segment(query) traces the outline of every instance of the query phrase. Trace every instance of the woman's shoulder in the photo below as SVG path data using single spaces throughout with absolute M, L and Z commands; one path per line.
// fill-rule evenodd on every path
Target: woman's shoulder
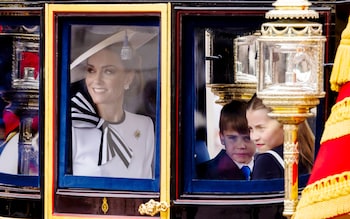
M 136 125 L 141 123 L 142 124 L 152 124 L 153 126 L 153 122 L 151 118 L 147 116 L 139 114 L 132 113 L 127 111 L 125 111 L 125 120 L 127 120 L 129 122 L 137 122 L 135 123 Z

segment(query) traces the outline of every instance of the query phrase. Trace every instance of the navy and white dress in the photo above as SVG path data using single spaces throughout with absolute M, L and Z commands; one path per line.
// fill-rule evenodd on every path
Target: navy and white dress
M 284 178 L 284 170 L 283 149 L 283 145 L 281 145 L 271 150 L 269 150 L 263 153 L 257 153 L 255 157 L 255 162 L 254 167 L 252 173 L 252 180 L 265 179 Z

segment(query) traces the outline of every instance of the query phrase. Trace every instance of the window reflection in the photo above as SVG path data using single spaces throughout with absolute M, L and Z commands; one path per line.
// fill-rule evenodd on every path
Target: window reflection
M 231 99 L 226 100 L 226 102 L 221 104 L 215 102 L 220 98 L 213 93 L 209 84 L 219 84 L 248 83 L 253 84 L 257 83 L 256 66 L 257 55 L 258 51 L 257 40 L 260 35 L 259 32 L 249 31 L 245 33 L 224 28 L 220 29 L 210 28 L 203 28 L 202 31 L 196 30 L 195 43 L 204 46 L 203 53 L 205 54 L 204 63 L 205 75 L 201 73 L 202 67 L 199 60 L 201 56 L 201 47 L 195 47 L 196 61 L 196 67 L 197 71 L 195 72 L 196 82 L 197 102 L 195 115 L 196 141 L 194 148 L 194 162 L 197 168 L 199 163 L 203 163 L 215 158 L 225 148 L 220 137 L 220 131 L 219 127 L 220 113 L 224 105 L 231 101 Z M 313 111 L 315 117 L 307 118 L 314 135 L 316 134 L 316 129 L 315 125 L 317 110 L 316 107 Z M 197 178 L 202 178 L 197 173 L 193 175 Z M 200 102 L 206 102 L 205 106 L 201 106 Z M 224 57 L 229 55 L 230 58 Z M 231 72 L 227 71 L 231 68 Z M 204 88 L 205 92 L 201 92 Z M 243 100 L 248 102 L 248 99 Z M 225 79 L 227 76 L 229 79 Z
M 6 33 L 0 33 L 0 40 L 2 45 L 1 68 L 2 79 L 1 88 L 1 105 L 2 115 L 1 120 L 3 123 L 3 132 L 1 136 L 2 143 L 0 149 L 0 172 L 8 174 L 35 176 L 39 176 L 39 112 L 39 87 L 40 65 L 38 26 L 29 27 L 23 26 L 12 27 L 4 26 L 2 30 Z
M 107 177 L 152 179 L 154 174 L 155 132 L 157 71 L 158 67 L 157 57 L 158 47 L 158 28 L 154 27 L 111 25 L 73 25 L 72 32 L 72 54 L 74 58 L 71 63 L 71 75 L 72 87 L 71 91 L 72 131 L 72 163 L 73 175 L 80 176 L 94 176 Z

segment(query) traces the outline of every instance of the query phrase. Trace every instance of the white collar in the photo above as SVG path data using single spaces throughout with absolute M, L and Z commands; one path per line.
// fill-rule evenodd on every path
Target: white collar
M 248 166 L 252 171 L 254 164 L 254 156 L 251 161 L 247 164 L 243 163 L 241 163 L 234 161 L 236 164 L 240 169 L 244 166 Z

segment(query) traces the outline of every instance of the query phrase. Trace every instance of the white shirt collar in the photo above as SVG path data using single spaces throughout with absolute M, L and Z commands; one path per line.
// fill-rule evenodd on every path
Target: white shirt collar
M 251 169 L 249 170 L 253 170 L 254 162 L 254 156 L 251 161 L 247 164 L 243 163 L 241 163 L 234 161 L 236 164 L 240 169 L 244 166 L 247 166 Z

